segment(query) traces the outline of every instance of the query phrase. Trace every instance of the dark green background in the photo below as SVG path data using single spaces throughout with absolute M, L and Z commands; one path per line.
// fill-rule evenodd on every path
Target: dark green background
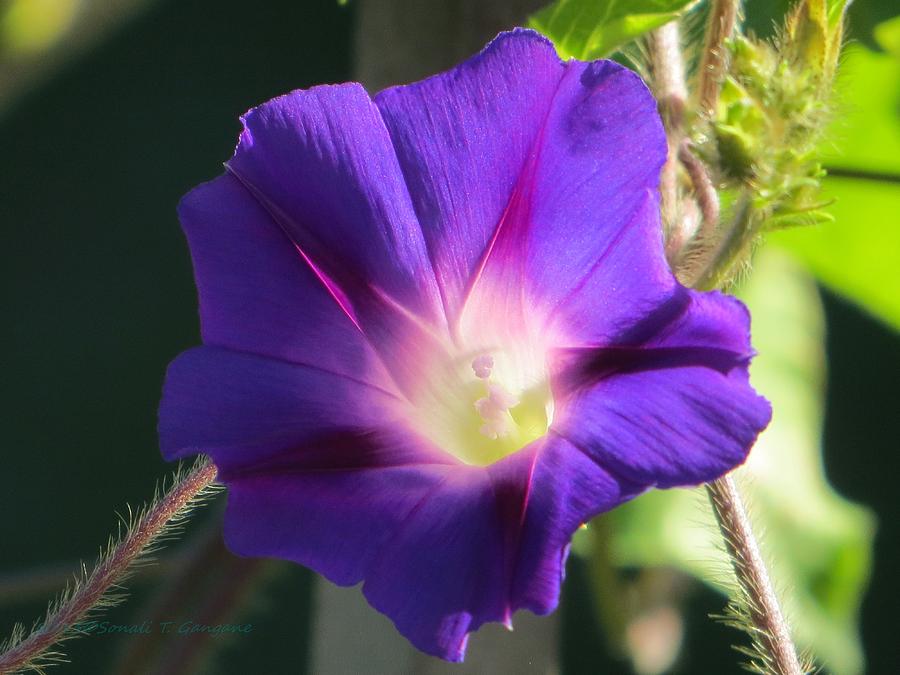
M 219 173 L 220 163 L 230 155 L 239 128 L 237 116 L 253 104 L 294 88 L 349 79 L 352 11 L 329 0 L 256 2 L 181 0 L 160 3 L 18 103 L 0 122 L 0 202 L 3 329 L 0 333 L 3 461 L 0 471 L 0 574 L 48 563 L 91 559 L 114 527 L 114 511 L 150 496 L 155 482 L 169 470 L 156 451 L 155 414 L 164 367 L 179 351 L 199 341 L 194 290 L 187 249 L 175 215 L 175 203 L 190 187 Z M 863 632 L 871 673 L 900 673 L 895 631 L 900 539 L 895 514 L 898 470 L 897 375 L 900 371 L 896 335 L 856 309 L 826 293 L 830 366 L 825 450 L 828 476 L 842 493 L 879 513 L 874 580 L 864 605 Z M 256 632 L 230 640 L 215 673 L 301 673 L 308 650 L 309 574 L 296 567 L 265 583 L 266 608 L 253 610 Z M 620 672 L 623 668 L 606 660 L 587 600 L 583 571 L 574 563 L 566 586 L 562 611 L 564 673 Z M 693 596 L 686 652 L 679 673 L 738 673 L 731 645 L 737 635 L 704 617 L 721 609 L 721 599 L 709 591 Z M 103 673 L 114 642 L 98 636 L 73 642 L 67 647 L 75 664 L 58 668 L 59 673 Z M 864 37 L 874 22 L 890 17 L 892 3 L 856 1 L 853 23 Z M 0 607 L 0 634 L 7 635 L 13 621 L 38 618 L 44 600 Z M 770 2 L 749 2 L 754 23 L 763 31 L 771 25 Z M 111 615 L 125 622 L 140 599 Z

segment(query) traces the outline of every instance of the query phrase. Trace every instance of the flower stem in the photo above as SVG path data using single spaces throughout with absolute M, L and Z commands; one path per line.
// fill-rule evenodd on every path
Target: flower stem
M 739 0 L 713 0 L 710 10 L 706 34 L 706 39 L 699 69 L 698 95 L 701 112 L 709 116 L 714 115 L 718 102 L 719 94 L 727 63 L 727 52 L 724 45 L 734 30 L 737 18 Z
M 685 69 L 681 46 L 680 30 L 678 21 L 672 21 L 649 33 L 649 54 L 653 88 L 667 132 L 671 135 L 673 131 L 681 134 L 688 95 L 686 86 Z
M 678 43 L 677 23 L 673 33 L 658 28 L 651 36 L 649 54 L 654 87 L 668 135 L 669 157 L 661 176 L 661 211 L 666 231 L 666 254 L 684 285 L 704 290 L 719 288 L 729 282 L 737 266 L 747 258 L 757 233 L 758 215 L 751 192 L 745 191 L 737 200 L 729 223 L 721 228 L 718 195 L 707 168 L 693 153 L 682 127 L 685 103 L 683 61 Z M 725 476 L 707 485 L 710 501 L 737 579 L 740 594 L 735 606 L 741 620 L 740 624 L 752 637 L 757 665 L 763 672 L 779 675 L 802 675 L 803 671 L 742 501 L 732 476 Z M 726 43 L 735 28 L 741 0 L 712 0 L 704 46 L 698 73 L 696 99 L 701 116 L 711 117 L 715 114 L 722 84 L 728 65 Z M 701 226 L 696 232 L 680 200 L 675 173 L 679 160 L 690 178 L 695 199 L 702 215 Z M 672 86 L 679 92 L 673 99 Z M 671 82 L 681 80 L 680 88 Z
M 681 241 L 680 220 L 678 212 L 677 150 L 683 136 L 684 113 L 688 94 L 685 79 L 685 70 L 680 41 L 679 23 L 672 21 L 651 32 L 648 38 L 648 45 L 653 92 L 657 100 L 668 138 L 669 151 L 660 179 L 661 214 L 669 241 Z
M 765 672 L 777 675 L 802 675 L 803 671 L 756 540 L 745 507 L 732 477 L 725 476 L 707 485 L 710 502 L 737 579 L 740 595 L 737 605 L 741 616 L 746 616 L 752 626 L 747 628 Z M 706 249 L 697 262 L 691 285 L 696 288 L 707 289 L 717 288 L 727 282 L 736 264 L 745 257 L 756 235 L 752 195 L 745 194 L 735 207 L 735 213 L 717 245 Z
M 701 228 L 695 235 L 702 241 L 711 240 L 720 218 L 720 206 L 717 192 L 704 163 L 694 155 L 689 139 L 684 139 L 681 143 L 678 150 L 678 157 L 690 177 L 696 199 L 702 215 Z
M 753 243 L 758 233 L 755 224 L 757 222 L 752 195 L 746 193 L 737 200 L 731 221 L 724 230 L 720 230 L 716 239 L 704 249 L 694 262 L 695 271 L 688 276 L 687 284 L 701 290 L 710 290 L 726 286 L 742 263 L 748 260 Z
M 803 675 L 801 666 L 785 620 L 754 536 L 746 510 L 732 476 L 725 476 L 707 485 L 707 491 L 739 584 L 748 616 L 755 629 L 752 636 L 769 672 L 779 675 Z
M 75 586 L 71 593 L 65 593 L 43 622 L 22 640 L 13 642 L 0 656 L 0 673 L 20 672 L 25 669 L 40 668 L 40 661 L 54 644 L 78 634 L 73 626 L 88 617 L 93 609 L 101 605 L 114 603 L 115 599 L 108 596 L 110 589 L 118 586 L 130 572 L 131 567 L 147 553 L 148 548 L 171 530 L 172 524 L 180 521 L 201 496 L 208 492 L 218 474 L 215 465 L 202 460 L 192 470 L 176 481 L 166 494 L 150 506 L 131 526 L 124 537 L 102 557 L 89 575 Z

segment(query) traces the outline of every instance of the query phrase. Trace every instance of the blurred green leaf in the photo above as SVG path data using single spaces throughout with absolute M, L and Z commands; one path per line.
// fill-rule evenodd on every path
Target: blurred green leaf
M 836 218 L 834 222 L 812 227 L 787 229 L 769 235 L 768 240 L 789 251 L 809 269 L 825 285 L 852 300 L 900 331 L 900 218 L 900 183 L 830 177 L 823 182 L 823 197 L 836 200 L 827 210 Z
M 854 44 L 846 50 L 838 79 L 839 111 L 822 152 L 823 158 L 832 175 L 823 182 L 823 198 L 835 200 L 827 210 L 835 221 L 814 227 L 789 229 L 770 235 L 769 240 L 792 253 L 825 285 L 853 301 L 895 328 L 900 329 L 900 232 L 900 20 L 896 19 L 876 26 L 876 39 L 889 53 L 881 54 Z
M 838 112 L 828 134 L 828 142 L 823 149 L 823 161 L 827 167 L 862 172 L 900 176 L 900 55 L 876 53 L 859 45 L 851 45 L 845 50 L 838 74 Z M 900 36 L 894 35 L 900 28 L 890 29 L 889 22 L 878 27 L 883 29 L 878 40 L 883 40 L 886 47 L 892 38 L 900 43 Z
M 829 143 L 823 150 L 824 162 L 832 175 L 823 182 L 823 198 L 835 200 L 827 210 L 835 221 L 814 227 L 789 229 L 771 235 L 768 240 L 791 252 L 825 285 L 856 303 L 895 328 L 900 329 L 900 206 L 900 22 L 900 18 L 876 26 L 876 40 L 890 53 L 877 53 L 855 44 L 846 50 L 839 74 L 839 112 L 829 134 Z
M 38 53 L 48 48 L 61 38 L 71 26 L 80 7 L 80 0 L 12 0 L 4 5 L 0 5 L 0 47 L 14 53 Z
M 774 421 L 761 436 L 746 465 L 736 473 L 758 527 L 777 588 L 785 590 L 784 604 L 800 646 L 810 649 L 834 674 L 845 675 L 860 673 L 864 666 L 857 624 L 861 597 L 869 575 L 874 525 L 870 512 L 839 497 L 825 481 L 820 452 L 823 399 L 824 362 L 822 306 L 812 279 L 782 252 L 768 247 L 759 254 L 753 277 L 741 293 L 753 313 L 754 345 L 759 352 L 751 368 L 754 385 L 773 403 Z M 653 491 L 610 513 L 614 533 L 611 543 L 615 563 L 624 566 L 675 566 L 716 587 L 730 574 L 730 565 L 721 548 L 720 539 L 703 489 Z
M 693 4 L 694 0 L 558 0 L 529 18 L 529 26 L 542 33 L 553 41 L 561 57 L 589 60 L 606 56 L 628 42 L 672 20 Z
M 875 26 L 874 31 L 874 36 L 876 41 L 883 49 L 896 57 L 900 57 L 900 16 L 899 16 Z

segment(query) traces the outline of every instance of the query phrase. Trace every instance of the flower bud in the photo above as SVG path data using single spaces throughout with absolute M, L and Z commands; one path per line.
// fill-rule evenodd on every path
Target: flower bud
M 765 132 L 766 122 L 765 117 L 758 104 L 743 86 L 733 79 L 727 78 L 723 84 L 719 100 L 715 124 L 713 126 L 722 170 L 728 178 L 743 179 L 751 175 L 754 162 L 759 153 L 759 139 Z
M 832 79 L 837 66 L 844 29 L 844 16 L 850 0 L 801 0 L 788 16 L 785 27 L 785 40 L 787 56 L 795 65 L 808 67 L 827 82 Z

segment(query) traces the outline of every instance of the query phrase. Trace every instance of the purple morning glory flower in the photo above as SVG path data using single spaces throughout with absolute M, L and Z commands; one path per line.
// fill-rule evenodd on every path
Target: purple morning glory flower
M 447 659 L 462 660 L 468 634 L 487 621 L 510 623 L 514 610 L 550 613 L 557 604 L 570 537 L 580 524 L 652 487 L 695 485 L 716 478 L 741 463 L 771 415 L 768 404 L 748 385 L 749 317 L 741 303 L 718 293 L 699 293 L 680 286 L 664 262 L 656 188 L 667 145 L 654 100 L 638 76 L 611 61 L 561 63 L 548 40 L 521 29 L 496 37 L 481 53 L 447 73 L 369 96 L 359 84 L 323 86 L 282 96 L 251 110 L 225 174 L 187 194 L 178 211 L 191 248 L 199 291 L 203 346 L 180 354 L 168 371 L 160 412 L 161 447 L 167 460 L 204 452 L 212 457 L 229 492 L 224 537 L 235 554 L 296 560 L 343 586 L 363 582 L 362 592 L 419 649 Z

